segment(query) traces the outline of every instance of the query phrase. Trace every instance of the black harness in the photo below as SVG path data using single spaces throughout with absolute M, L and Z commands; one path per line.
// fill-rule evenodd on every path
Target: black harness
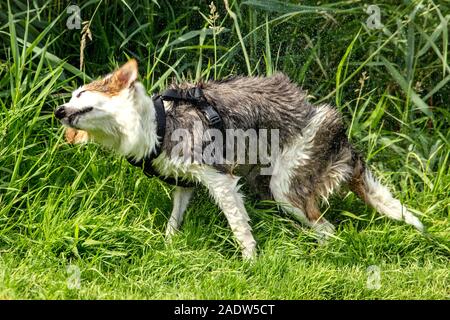
M 163 140 L 165 136 L 166 122 L 166 116 L 163 101 L 187 102 L 193 105 L 203 113 L 208 122 L 211 127 L 221 130 L 223 129 L 223 124 L 220 116 L 212 105 L 208 103 L 201 88 L 197 87 L 194 87 L 186 90 L 176 89 L 169 89 L 158 95 L 154 95 L 152 98 L 155 110 L 157 125 L 157 136 L 161 138 L 160 144 L 156 146 L 155 150 L 140 161 L 135 161 L 132 157 L 127 158 L 128 162 L 134 166 L 141 168 L 148 177 L 157 177 L 161 180 L 169 184 L 184 187 L 191 187 L 195 186 L 195 183 L 190 181 L 178 180 L 172 177 L 163 177 L 153 168 L 152 161 L 155 159 L 161 154 L 162 150 Z

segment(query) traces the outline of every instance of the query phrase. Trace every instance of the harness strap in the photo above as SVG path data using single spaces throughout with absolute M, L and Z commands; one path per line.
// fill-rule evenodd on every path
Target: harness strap
M 164 91 L 161 95 L 161 96 L 163 100 L 172 101 L 186 101 L 197 105 L 205 101 L 204 94 L 203 96 L 203 91 L 198 87 L 194 87 L 186 90 L 172 89 L 168 89 Z
M 186 90 L 170 89 L 164 91 L 161 95 L 161 99 L 168 101 L 176 101 L 174 102 L 185 101 L 191 103 L 202 111 L 210 126 L 217 129 L 221 130 L 223 129 L 222 120 L 220 116 L 214 107 L 210 104 L 209 104 L 204 95 L 202 89 L 197 86 Z
M 132 165 L 138 167 L 142 169 L 146 176 L 150 177 L 157 177 L 161 180 L 169 184 L 187 188 L 192 187 L 196 184 L 190 182 L 176 179 L 172 177 L 163 177 L 153 168 L 152 161 L 158 157 L 162 151 L 162 142 L 164 138 L 165 134 L 166 122 L 166 116 L 163 101 L 161 96 L 157 95 L 152 97 L 156 115 L 157 129 L 157 135 L 161 140 L 153 152 L 140 161 L 136 161 L 132 158 L 128 156 L 127 161 Z
M 165 135 L 166 119 L 164 107 L 163 102 L 159 96 L 152 97 L 153 103 L 155 110 L 157 126 L 157 136 L 163 141 Z M 145 172 L 149 172 L 154 171 L 151 161 L 158 157 L 161 152 L 162 145 L 162 141 L 158 144 L 157 144 L 154 151 L 143 159 L 136 161 L 130 157 L 126 159 L 133 165 L 142 168 Z

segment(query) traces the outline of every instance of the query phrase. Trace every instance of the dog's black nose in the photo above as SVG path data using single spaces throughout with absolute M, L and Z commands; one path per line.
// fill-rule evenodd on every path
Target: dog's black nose
M 58 108 L 54 111 L 54 114 L 57 119 L 61 119 L 65 117 L 66 115 L 66 111 L 64 106 L 62 106 Z

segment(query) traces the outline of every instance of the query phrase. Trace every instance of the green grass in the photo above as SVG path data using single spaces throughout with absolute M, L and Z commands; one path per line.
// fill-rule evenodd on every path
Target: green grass
M 319 7 L 312 1 L 283 3 L 272 0 L 230 1 L 231 18 L 222 2 L 217 3 L 219 18 L 209 22 L 209 6 L 199 1 L 91 1 L 82 6 L 82 18 L 88 22 L 93 39 L 85 44 L 83 73 L 79 70 L 81 30 L 67 30 L 65 1 L 29 2 L 11 1 L 0 3 L 0 280 L 0 299 L 113 299 L 198 298 L 221 299 L 450 299 L 450 226 L 449 221 L 450 195 L 450 78 L 448 30 L 450 7 L 447 1 L 378 1 L 385 29 L 372 31 L 366 27 L 365 5 L 358 1 L 322 1 Z M 71 91 L 83 83 L 108 72 L 129 57 L 138 57 L 143 82 L 150 92 L 158 91 L 173 79 L 221 78 L 233 74 L 266 75 L 280 69 L 309 91 L 313 103 L 329 102 L 337 106 L 346 119 L 351 140 L 366 156 L 372 169 L 400 200 L 420 216 L 427 228 L 426 234 L 421 234 L 408 225 L 383 218 L 344 189 L 321 208 L 337 227 L 336 238 L 319 247 L 312 233 L 270 203 L 258 202 L 248 196 L 246 204 L 258 244 L 259 256 L 253 264 L 243 262 L 225 218 L 201 188 L 189 208 L 181 231 L 169 245 L 164 240 L 164 230 L 171 208 L 170 187 L 154 179 L 150 180 L 120 157 L 96 146 L 68 146 L 63 142 L 61 125 L 52 117 L 52 110 L 67 99 Z M 377 266 L 381 272 L 381 287 L 376 290 L 367 288 L 368 266 Z M 69 288 L 74 274 L 68 266 L 79 267 L 81 277 L 80 288 Z

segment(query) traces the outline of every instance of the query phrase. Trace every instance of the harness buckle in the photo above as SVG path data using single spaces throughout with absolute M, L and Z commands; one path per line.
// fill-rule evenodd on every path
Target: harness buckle
M 217 128 L 221 125 L 222 121 L 221 117 L 220 116 L 214 108 L 214 107 L 209 104 L 207 104 L 203 106 L 202 105 L 201 110 L 205 116 L 210 125 Z
M 221 119 L 219 115 L 214 111 L 214 114 L 208 118 L 209 121 L 212 126 L 216 126 L 221 123 Z
M 203 102 L 204 102 L 204 98 L 202 89 L 198 87 L 195 87 L 191 88 L 186 91 L 186 100 L 191 102 L 195 104 L 199 104 Z

